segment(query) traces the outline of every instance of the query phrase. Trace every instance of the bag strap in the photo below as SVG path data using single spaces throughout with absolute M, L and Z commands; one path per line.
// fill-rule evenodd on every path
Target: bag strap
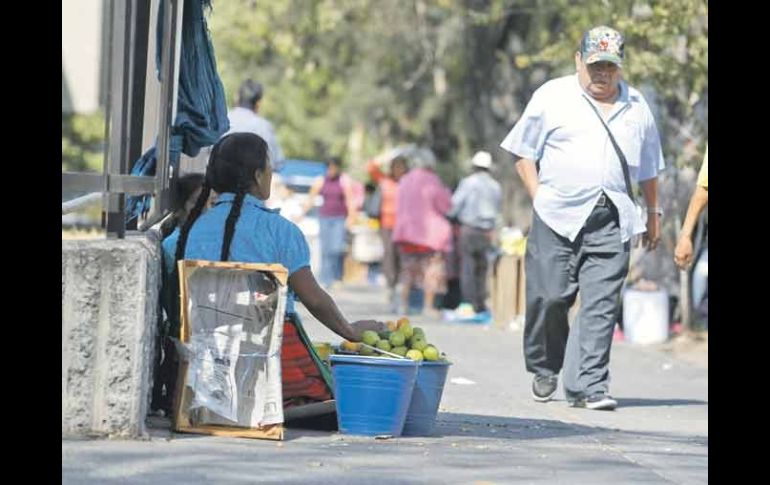
M 593 110 L 608 133 L 610 140 L 617 154 L 620 161 L 624 176 L 627 193 L 633 203 L 636 203 L 631 186 L 628 164 L 626 158 L 616 141 L 611 131 L 594 104 L 584 95 L 583 96 L 586 101 Z

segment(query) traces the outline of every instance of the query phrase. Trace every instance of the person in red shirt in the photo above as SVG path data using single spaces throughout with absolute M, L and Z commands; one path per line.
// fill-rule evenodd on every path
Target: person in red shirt
M 382 271 L 386 279 L 388 290 L 388 300 L 390 304 L 392 313 L 399 313 L 399 298 L 396 289 L 400 267 L 400 262 L 397 249 L 392 240 L 392 234 L 396 221 L 398 180 L 409 170 L 407 161 L 404 157 L 398 156 L 390 161 L 388 174 L 385 174 L 375 160 L 370 161 L 368 165 L 368 171 L 371 178 L 377 185 L 381 193 L 381 204 L 379 213 L 380 227 L 380 235 L 382 239 L 384 250 L 382 265 Z

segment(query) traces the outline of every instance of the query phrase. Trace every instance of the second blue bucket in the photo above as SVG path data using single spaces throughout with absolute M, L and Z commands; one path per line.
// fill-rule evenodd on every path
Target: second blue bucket
M 419 367 L 417 378 L 407 414 L 403 431 L 403 435 L 412 436 L 427 436 L 432 434 L 435 424 L 438 410 L 450 363 L 445 361 L 422 361 Z
M 354 355 L 331 355 L 330 361 L 334 378 L 334 390 L 336 402 L 339 431 L 343 433 L 374 436 L 379 435 L 400 436 L 403 428 L 418 373 L 418 365 L 417 361 Z

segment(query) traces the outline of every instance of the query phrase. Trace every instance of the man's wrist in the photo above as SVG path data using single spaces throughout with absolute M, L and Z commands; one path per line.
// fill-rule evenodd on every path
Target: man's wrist
M 663 211 L 662 207 L 652 206 L 648 206 L 646 210 L 648 214 L 656 214 L 659 216 L 663 216 Z

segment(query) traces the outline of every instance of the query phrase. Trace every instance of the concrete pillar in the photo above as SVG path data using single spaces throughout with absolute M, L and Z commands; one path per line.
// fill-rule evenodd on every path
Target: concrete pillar
M 125 240 L 62 240 L 62 437 L 90 436 L 136 438 L 145 436 L 145 419 L 148 409 L 151 389 L 160 277 L 160 246 L 156 233 L 130 234 Z

